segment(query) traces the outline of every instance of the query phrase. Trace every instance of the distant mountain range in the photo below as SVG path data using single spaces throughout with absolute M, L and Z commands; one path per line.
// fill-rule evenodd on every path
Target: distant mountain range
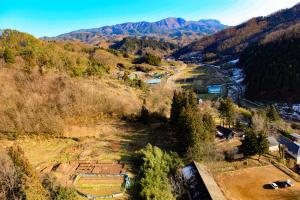
M 173 56 L 176 58 L 179 58 L 183 60 L 195 61 L 196 60 L 201 61 L 209 59 L 220 60 L 233 59 L 234 57 L 238 57 L 241 52 L 250 44 L 257 42 L 266 38 L 274 37 L 281 32 L 299 23 L 300 23 L 300 4 L 298 4 L 293 7 L 289 9 L 282 10 L 265 17 L 257 17 L 250 20 L 237 26 L 230 27 L 215 34 L 205 37 L 204 37 L 189 44 L 175 52 Z
M 83 29 L 59 35 L 53 39 L 74 40 L 79 40 L 84 42 L 93 43 L 102 38 L 114 38 L 122 36 L 132 36 L 136 37 L 141 36 L 147 36 L 159 38 L 187 38 L 185 37 L 199 38 L 199 36 L 209 35 L 217 32 L 227 27 L 227 26 L 222 24 L 218 21 L 213 19 L 194 21 L 187 21 L 181 18 L 169 18 L 154 22 L 145 22 L 145 21 L 133 23 L 127 23 L 119 24 L 111 26 L 106 26 L 98 28 L 87 29 Z

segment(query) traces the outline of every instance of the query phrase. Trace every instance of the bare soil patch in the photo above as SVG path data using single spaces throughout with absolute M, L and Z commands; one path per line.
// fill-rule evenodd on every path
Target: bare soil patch
M 128 172 L 124 163 L 116 163 L 118 162 L 110 163 L 102 163 L 95 161 L 88 162 L 90 161 L 86 162 L 79 162 L 79 163 L 76 169 L 75 173 L 95 174 L 120 174 Z

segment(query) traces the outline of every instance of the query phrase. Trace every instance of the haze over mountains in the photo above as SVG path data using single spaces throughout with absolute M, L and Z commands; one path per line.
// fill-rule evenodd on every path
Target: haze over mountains
M 143 22 L 116 24 L 118 25 L 99 27 L 101 28 L 83 29 L 74 31 L 57 36 L 55 39 L 75 39 L 80 40 L 84 42 L 92 43 L 96 38 L 111 38 L 121 36 L 143 36 L 162 37 L 175 38 L 187 36 L 188 37 L 209 35 L 217 32 L 227 27 L 227 26 L 220 23 L 219 21 L 211 19 L 195 21 L 187 21 L 182 18 L 169 18 L 154 22 L 149 22 L 141 21 Z
M 287 29 L 300 23 L 300 5 L 299 3 L 293 7 L 289 9 L 278 11 L 268 16 L 264 17 L 257 17 L 250 20 L 237 26 L 232 27 L 228 28 L 210 36 L 204 37 L 200 39 L 195 41 L 181 49 L 177 51 L 174 55 L 177 58 L 186 59 L 188 60 L 192 58 L 197 60 L 214 59 L 230 59 L 237 56 L 250 44 L 261 40 L 266 37 L 272 37 Z

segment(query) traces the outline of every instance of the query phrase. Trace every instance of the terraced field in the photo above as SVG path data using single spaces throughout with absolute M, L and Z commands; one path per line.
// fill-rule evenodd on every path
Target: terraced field
M 80 192 L 84 194 L 88 194 L 98 196 L 110 195 L 120 193 L 122 192 L 122 185 L 124 181 L 124 177 L 122 176 L 96 176 L 86 177 L 80 176 L 74 184 L 75 188 Z

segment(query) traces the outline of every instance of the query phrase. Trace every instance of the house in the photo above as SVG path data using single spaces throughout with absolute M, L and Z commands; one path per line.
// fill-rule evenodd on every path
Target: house
M 296 162 L 296 164 L 300 164 L 300 144 L 296 142 L 293 142 L 289 143 L 286 147 L 286 152 L 294 158 L 295 158 Z
M 210 94 L 221 94 L 222 92 L 222 85 L 210 85 L 208 86 L 207 87 L 207 92 Z
M 229 140 L 233 138 L 235 134 L 232 129 L 221 127 L 223 126 L 217 126 L 217 137 L 224 139 L 225 139 Z
M 296 142 L 300 142 L 300 135 L 296 133 L 291 133 L 290 135 L 292 140 Z
M 145 83 L 152 85 L 160 84 L 161 80 L 162 79 L 149 79 L 151 80 L 146 80 Z
M 269 143 L 269 150 L 270 152 L 274 152 L 279 150 L 279 143 L 274 136 L 271 136 L 267 138 Z
M 278 138 L 278 142 L 283 145 L 284 145 L 285 149 L 285 152 L 295 159 L 296 160 L 296 164 L 300 164 L 300 144 L 285 137 L 281 135 Z

